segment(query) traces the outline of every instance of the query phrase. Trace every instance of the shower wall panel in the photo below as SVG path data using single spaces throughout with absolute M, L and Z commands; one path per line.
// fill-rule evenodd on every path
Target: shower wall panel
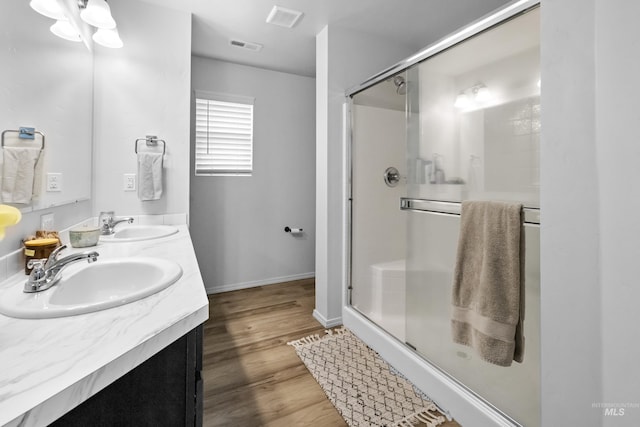
M 354 123 L 352 153 L 352 261 L 351 265 L 352 281 L 352 305 L 372 320 L 384 323 L 382 312 L 382 301 L 384 289 L 372 286 L 374 269 L 376 265 L 404 259 L 406 250 L 406 226 L 403 213 L 399 209 L 399 200 L 406 192 L 406 185 L 402 179 L 397 187 L 391 188 L 385 185 L 383 175 L 386 168 L 390 166 L 396 167 L 402 175 L 406 175 L 405 130 L 405 116 L 403 111 L 357 104 L 352 106 L 352 114 Z

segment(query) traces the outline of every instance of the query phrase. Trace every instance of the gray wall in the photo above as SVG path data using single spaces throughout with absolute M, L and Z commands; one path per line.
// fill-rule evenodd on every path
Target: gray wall
M 204 281 L 209 293 L 218 292 L 314 276 L 315 218 L 315 157 L 314 153 L 315 111 L 314 79 L 198 57 L 192 57 L 192 89 L 254 97 L 254 170 L 252 176 L 195 176 L 191 165 L 190 229 Z M 304 235 L 297 237 L 283 231 L 285 226 L 304 228 Z

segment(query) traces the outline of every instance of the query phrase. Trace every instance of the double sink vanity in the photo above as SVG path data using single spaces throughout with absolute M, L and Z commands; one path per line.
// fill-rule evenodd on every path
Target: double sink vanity
M 0 284 L 0 426 L 46 426 L 58 419 L 55 425 L 107 425 L 128 420 L 139 425 L 156 423 L 155 416 L 174 425 L 197 425 L 201 403 L 199 370 L 201 366 L 201 324 L 208 319 L 208 302 L 187 226 L 183 225 L 123 225 L 118 226 L 113 234 L 100 237 L 99 245 L 88 248 L 66 248 L 58 256 L 60 260 L 73 260 L 60 269 L 55 285 L 40 292 L 24 293 L 27 276 L 21 271 Z M 69 236 L 61 233 L 63 244 Z

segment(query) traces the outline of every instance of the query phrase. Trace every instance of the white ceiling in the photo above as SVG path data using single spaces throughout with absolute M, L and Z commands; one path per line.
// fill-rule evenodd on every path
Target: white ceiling
M 315 35 L 328 24 L 369 34 L 405 45 L 411 50 L 417 51 L 461 27 L 508 3 L 510 0 L 143 0 L 150 3 L 193 13 L 192 42 L 192 53 L 196 55 L 264 68 L 307 76 L 315 76 Z M 267 24 L 265 20 L 274 5 L 304 12 L 303 17 L 293 29 Z M 258 43 L 264 46 L 260 52 L 254 52 L 231 46 L 229 39 L 237 39 L 245 42 Z

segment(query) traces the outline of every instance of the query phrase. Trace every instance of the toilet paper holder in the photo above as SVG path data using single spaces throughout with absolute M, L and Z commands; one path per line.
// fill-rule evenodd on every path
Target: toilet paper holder
M 288 226 L 287 225 L 284 229 L 285 232 L 295 234 L 299 234 L 303 232 L 303 229 L 301 228 L 292 228 Z

